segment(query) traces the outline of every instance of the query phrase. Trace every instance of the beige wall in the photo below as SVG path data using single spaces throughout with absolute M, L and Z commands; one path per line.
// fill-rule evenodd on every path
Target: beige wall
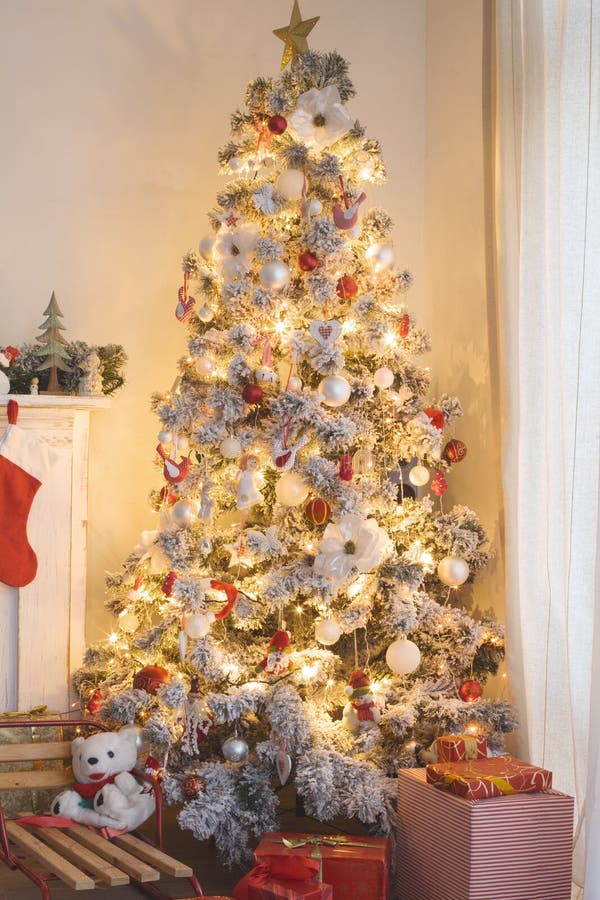
M 482 54 L 484 0 L 427 0 L 427 20 L 425 203 L 424 251 L 425 255 L 425 321 L 434 341 L 431 358 L 434 392 L 459 395 L 466 415 L 455 427 L 455 436 L 465 441 L 469 450 L 466 460 L 453 468 L 449 480 L 448 502 L 464 503 L 477 511 L 492 541 L 495 558 L 474 585 L 473 603 L 483 610 L 491 606 L 504 618 L 504 589 L 502 517 L 501 458 L 497 396 L 496 345 L 496 326 L 493 296 L 489 295 L 486 277 L 485 167 L 484 162 Z
M 102 607 L 104 571 L 117 569 L 143 529 L 154 526 L 145 498 L 157 479 L 152 463 L 158 425 L 149 412 L 149 395 L 172 384 L 177 357 L 184 351 L 184 329 L 173 316 L 181 255 L 205 233 L 206 214 L 221 183 L 216 171 L 216 149 L 227 139 L 229 114 L 242 101 L 245 84 L 253 75 L 278 71 L 282 45 L 269 32 L 287 22 L 292 2 L 231 0 L 224 5 L 189 0 L 0 0 L 0 105 L 3 137 L 0 147 L 0 302 L 2 306 L 0 344 L 18 344 L 33 337 L 53 288 L 61 304 L 69 336 L 100 343 L 123 342 L 130 356 L 127 387 L 118 394 L 110 411 L 94 414 L 90 463 L 88 636 L 94 638 L 110 623 Z M 300 5 L 305 16 L 322 14 L 310 42 L 315 49 L 338 49 L 349 58 L 358 94 L 350 108 L 382 142 L 390 180 L 374 199 L 394 216 L 399 261 L 413 269 L 417 284 L 412 302 L 420 307 L 423 282 L 423 180 L 425 88 L 425 4 L 408 0 L 377 0 L 366 7 L 362 0 L 331 0 L 317 5 L 306 0 Z

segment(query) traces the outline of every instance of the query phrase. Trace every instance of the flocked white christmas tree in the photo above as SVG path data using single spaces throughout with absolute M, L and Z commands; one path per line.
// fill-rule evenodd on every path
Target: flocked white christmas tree
M 336 815 L 356 816 L 379 832 L 390 831 L 397 767 L 416 765 L 435 735 L 468 729 L 485 733 L 493 750 L 516 724 L 507 702 L 481 697 L 482 684 L 503 658 L 503 632 L 490 616 L 473 620 L 462 607 L 470 581 L 488 560 L 487 537 L 474 512 L 464 506 L 443 507 L 446 478 L 467 452 L 453 430 L 462 408 L 455 397 L 428 398 L 429 374 L 418 360 L 430 343 L 407 306 L 411 275 L 396 266 L 388 214 L 369 205 L 369 187 L 386 179 L 379 145 L 352 116 L 348 102 L 354 94 L 345 60 L 336 53 L 298 52 L 290 29 L 282 34 L 291 63 L 279 78 L 259 77 L 248 85 L 244 108 L 231 115 L 231 138 L 218 155 L 226 183 L 209 215 L 211 231 L 183 260 L 184 279 L 175 313 L 188 327 L 188 348 L 172 391 L 153 397 L 160 424 L 157 481 L 151 500 L 159 518 L 108 584 L 116 628 L 107 641 L 90 648 L 76 680 L 84 705 L 95 690 L 92 708 L 112 723 L 140 723 L 153 755 L 165 765 L 166 798 L 183 804 L 178 821 L 202 840 L 212 835 L 227 862 L 243 861 L 253 837 L 276 827 L 279 785 L 292 778 L 308 813 L 326 821 Z

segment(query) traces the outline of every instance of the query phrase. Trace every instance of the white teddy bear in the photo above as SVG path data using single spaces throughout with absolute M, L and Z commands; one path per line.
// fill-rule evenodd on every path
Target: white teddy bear
M 119 732 L 97 732 L 86 738 L 78 737 L 72 741 L 72 765 L 76 783 L 73 788 L 62 792 L 52 801 L 51 810 L 53 816 L 67 817 L 83 824 L 132 831 L 141 825 L 154 811 L 155 800 L 149 784 L 140 785 L 129 771 L 135 767 L 137 759 L 136 732 L 125 729 Z

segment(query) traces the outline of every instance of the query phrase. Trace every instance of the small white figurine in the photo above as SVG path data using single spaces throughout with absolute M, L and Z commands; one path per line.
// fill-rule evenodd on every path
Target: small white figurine
M 213 484 L 207 479 L 205 479 L 202 485 L 200 497 L 200 507 L 198 513 L 198 518 L 206 522 L 212 521 L 216 500 L 209 495 L 209 491 Z
M 79 381 L 78 392 L 80 396 L 99 395 L 103 394 L 102 387 L 102 365 L 98 354 L 92 350 L 87 355 L 80 363 L 80 367 L 84 373 Z
M 238 477 L 237 500 L 237 509 L 246 510 L 256 503 L 262 502 L 263 498 L 259 486 L 262 482 L 262 478 L 260 472 L 258 471 L 260 463 L 259 457 L 254 454 L 245 454 L 241 459 L 239 464 L 240 468 L 240 473 Z
M 30 395 L 39 395 L 39 378 L 33 376 L 30 383 Z

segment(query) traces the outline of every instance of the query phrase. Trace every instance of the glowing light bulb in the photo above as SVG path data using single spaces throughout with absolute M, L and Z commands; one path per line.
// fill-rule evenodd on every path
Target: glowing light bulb
M 111 644 L 116 644 L 119 638 L 117 633 L 113 632 L 109 635 L 108 639 Z
M 317 662 L 312 664 L 304 664 L 301 670 L 301 674 L 304 680 L 308 680 L 314 678 L 317 674 L 319 670 L 319 666 Z

